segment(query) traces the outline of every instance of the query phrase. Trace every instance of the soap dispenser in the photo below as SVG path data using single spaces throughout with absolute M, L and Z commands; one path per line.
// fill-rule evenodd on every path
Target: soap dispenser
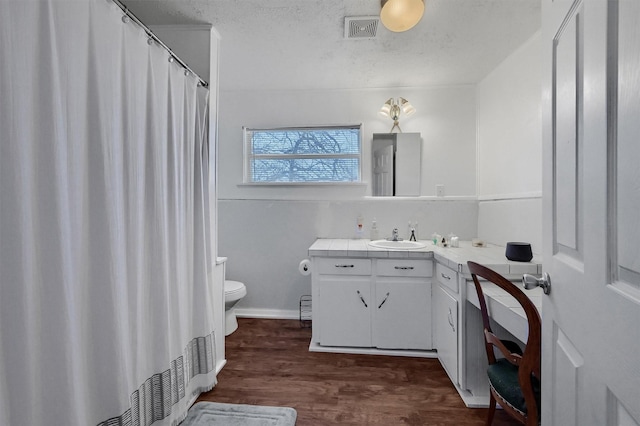
M 361 214 L 360 213 L 357 217 L 356 222 L 356 233 L 355 238 L 357 239 L 361 239 L 363 238 L 364 230 L 364 220 Z
M 375 218 L 374 219 L 372 222 L 370 230 L 370 239 L 371 241 L 378 240 L 379 238 L 379 233 L 377 225 Z

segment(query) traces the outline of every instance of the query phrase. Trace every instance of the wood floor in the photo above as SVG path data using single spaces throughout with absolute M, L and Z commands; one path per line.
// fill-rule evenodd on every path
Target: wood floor
M 470 409 L 466 408 L 438 361 L 433 359 L 361 355 L 329 354 L 308 351 L 311 335 L 310 328 L 301 328 L 299 322 L 294 320 L 240 319 L 238 330 L 226 338 L 226 352 L 227 364 L 218 376 L 218 383 L 213 390 L 200 396 L 199 400 L 258 405 L 291 406 L 298 412 L 297 426 L 334 425 L 430 425 L 483 426 L 487 409 Z M 493 424 L 499 426 L 518 425 L 499 409 Z

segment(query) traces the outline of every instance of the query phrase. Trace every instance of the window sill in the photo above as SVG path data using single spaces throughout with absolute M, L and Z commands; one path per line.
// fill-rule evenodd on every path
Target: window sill
M 365 187 L 369 184 L 366 182 L 250 182 L 246 183 L 241 183 L 236 185 L 239 187 L 323 187 L 328 186 L 359 187 Z

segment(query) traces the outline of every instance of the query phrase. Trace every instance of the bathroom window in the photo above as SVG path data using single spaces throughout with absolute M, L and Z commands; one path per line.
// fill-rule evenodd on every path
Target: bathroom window
M 326 182 L 361 182 L 361 125 L 351 125 L 349 126 L 337 126 L 261 129 L 244 128 L 245 152 L 244 178 L 246 183 L 303 183 Z

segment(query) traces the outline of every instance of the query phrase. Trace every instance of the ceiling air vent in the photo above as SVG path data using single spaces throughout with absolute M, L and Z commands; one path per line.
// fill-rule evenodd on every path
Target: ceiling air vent
M 368 39 L 375 38 L 376 36 L 379 20 L 379 16 L 362 16 L 358 17 L 345 17 L 345 33 L 344 37 L 347 39 Z

